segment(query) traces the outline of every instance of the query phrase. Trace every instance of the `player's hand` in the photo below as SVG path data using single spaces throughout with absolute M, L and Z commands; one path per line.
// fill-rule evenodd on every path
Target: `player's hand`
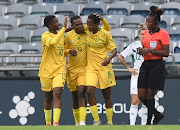
M 152 50 L 148 48 L 137 48 L 137 53 L 140 55 L 144 56 Z
M 75 56 L 77 55 L 77 51 L 73 49 L 70 49 L 69 51 L 70 55 Z
M 64 25 L 65 29 L 66 28 L 69 21 L 69 17 L 67 15 L 65 18 Z
M 103 61 L 101 65 L 103 66 L 107 66 L 110 62 L 111 59 L 109 58 L 110 57 L 103 59 L 104 63 Z
M 103 17 L 100 15 L 96 13 L 93 13 L 95 16 L 101 20 L 103 20 Z
M 130 68 L 128 68 L 128 71 L 132 73 L 133 75 L 137 75 L 138 73 L 138 71 L 137 73 L 138 69 Z

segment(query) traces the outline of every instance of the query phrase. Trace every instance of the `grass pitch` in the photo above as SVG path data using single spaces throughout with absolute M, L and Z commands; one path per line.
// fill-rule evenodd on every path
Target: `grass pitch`
M 163 125 L 149 126 L 145 126 L 137 125 L 133 126 L 127 125 L 116 125 L 110 126 L 106 125 L 96 126 L 90 126 L 92 125 L 86 126 L 67 126 L 63 125 L 61 126 L 0 126 L 0 130 L 180 130 L 180 125 Z

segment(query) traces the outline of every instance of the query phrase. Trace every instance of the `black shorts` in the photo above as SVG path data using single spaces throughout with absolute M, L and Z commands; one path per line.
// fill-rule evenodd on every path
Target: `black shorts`
M 162 90 L 164 89 L 165 75 L 166 74 L 165 67 L 165 62 L 161 59 L 157 60 L 151 60 L 145 61 L 143 62 L 141 68 L 140 66 L 140 71 L 138 79 L 138 88 L 148 88 Z

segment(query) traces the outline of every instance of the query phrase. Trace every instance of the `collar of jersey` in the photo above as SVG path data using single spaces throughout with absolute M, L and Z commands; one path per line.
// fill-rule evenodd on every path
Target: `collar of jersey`
M 152 30 L 149 30 L 149 32 L 151 35 L 155 33 L 160 31 L 160 28 L 158 26 L 158 30 L 157 28 L 156 32 L 152 33 Z

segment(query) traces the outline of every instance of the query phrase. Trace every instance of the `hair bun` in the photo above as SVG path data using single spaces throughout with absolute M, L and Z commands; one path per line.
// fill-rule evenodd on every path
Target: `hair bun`
M 153 14 L 156 14 L 160 16 L 160 15 L 164 13 L 164 10 L 155 6 L 151 6 L 150 9 Z
M 139 30 L 146 30 L 147 28 L 147 26 L 143 23 L 142 23 L 138 26 Z

